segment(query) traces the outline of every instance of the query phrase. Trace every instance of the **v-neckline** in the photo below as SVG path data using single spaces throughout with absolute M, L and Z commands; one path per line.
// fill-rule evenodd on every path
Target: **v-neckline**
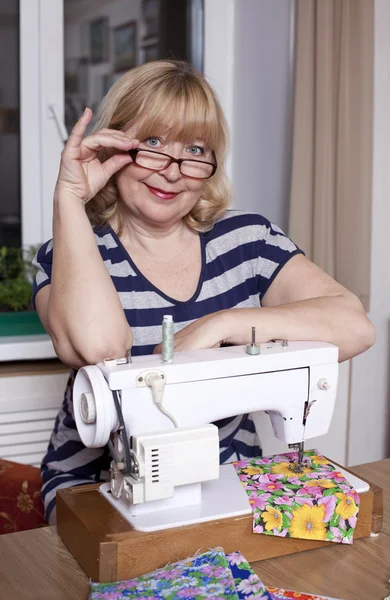
M 108 225 L 111 234 L 118 245 L 121 249 L 130 265 L 135 272 L 144 282 L 149 290 L 154 292 L 169 302 L 175 305 L 185 305 L 196 301 L 200 293 L 203 283 L 204 273 L 206 261 L 205 242 L 204 236 L 202 232 L 199 232 L 201 255 L 201 268 L 198 283 L 195 292 L 190 299 L 183 301 L 171 297 L 155 286 L 139 269 L 117 234 L 114 230 L 111 225 Z

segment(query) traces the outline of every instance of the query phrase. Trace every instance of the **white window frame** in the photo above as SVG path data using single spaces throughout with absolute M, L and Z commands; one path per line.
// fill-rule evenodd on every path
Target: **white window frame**
M 38 8 L 39 0 L 20 0 L 19 8 L 20 14 L 20 129 L 21 164 L 20 174 L 21 178 L 21 211 L 22 245 L 36 244 L 42 238 L 41 219 L 40 133 L 39 102 L 39 13 Z
M 49 109 L 50 105 L 54 106 L 59 122 L 63 123 L 64 117 L 63 5 L 63 0 L 20 0 L 20 91 L 21 131 L 21 195 L 22 241 L 23 246 L 40 244 L 52 237 L 52 217 L 53 195 L 63 143 L 58 126 Z
M 53 190 L 55 186 L 63 143 L 58 123 L 63 123 L 64 115 L 64 71 L 63 48 L 63 0 L 19 0 L 19 12 L 20 24 L 19 31 L 20 71 L 20 173 L 21 207 L 21 237 L 23 247 L 39 245 L 52 237 Z M 46 359 L 56 357 L 49 336 L 22 336 L 9 338 L 0 338 L 0 361 L 9 360 Z M 49 105 L 54 105 L 58 119 L 57 123 L 49 110 Z

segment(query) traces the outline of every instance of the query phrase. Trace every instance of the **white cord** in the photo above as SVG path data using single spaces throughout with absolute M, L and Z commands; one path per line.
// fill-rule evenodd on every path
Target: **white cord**
M 145 376 L 145 383 L 150 387 L 151 387 L 153 399 L 156 405 L 163 414 L 168 417 L 177 429 L 178 425 L 174 417 L 169 413 L 162 404 L 165 385 L 165 378 L 161 377 L 161 375 L 154 373 L 152 373 Z

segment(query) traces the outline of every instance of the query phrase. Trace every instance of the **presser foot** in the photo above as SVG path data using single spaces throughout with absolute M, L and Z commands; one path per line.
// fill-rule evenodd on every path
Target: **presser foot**
M 304 448 L 304 444 L 302 441 L 301 443 L 293 444 L 289 444 L 289 448 L 298 451 L 298 458 L 296 462 L 291 461 L 289 465 L 289 469 L 294 473 L 300 474 L 303 473 L 303 462 Z

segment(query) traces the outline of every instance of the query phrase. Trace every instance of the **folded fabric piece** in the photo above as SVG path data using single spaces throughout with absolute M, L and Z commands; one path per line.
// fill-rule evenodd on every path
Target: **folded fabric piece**
M 239 600 L 273 600 L 271 595 L 267 591 L 265 586 L 254 572 L 250 565 L 239 551 L 226 555 L 229 565 L 231 569 L 235 584 Z
M 267 590 L 271 595 L 272 600 L 287 600 L 291 599 L 296 600 L 296 599 L 303 600 L 338 600 L 334 598 L 315 595 L 284 590 L 279 588 L 275 588 L 267 587 Z
M 181 599 L 202 600 L 207 599 L 217 600 L 221 599 L 235 600 L 239 599 L 236 589 L 231 569 L 222 549 L 214 549 L 207 552 L 182 561 L 177 562 L 132 580 L 122 581 L 111 583 L 91 583 L 91 589 L 90 600 L 168 600 Z
M 241 461 L 234 463 L 238 476 L 248 495 L 253 513 L 253 532 L 284 537 L 331 541 L 350 544 L 353 540 L 359 508 L 359 496 L 340 472 L 315 450 L 304 452 L 304 461 L 303 473 L 297 474 L 291 471 L 290 463 L 296 461 L 298 457 L 296 452 Z
M 175 563 L 134 579 L 112 583 L 91 583 L 91 589 L 90 600 L 173 600 L 177 599 L 198 600 L 286 600 L 290 599 L 311 600 L 337 600 L 332 598 L 301 593 L 265 586 L 254 572 L 252 568 L 239 551 L 226 555 L 220 547 L 204 553 Z

